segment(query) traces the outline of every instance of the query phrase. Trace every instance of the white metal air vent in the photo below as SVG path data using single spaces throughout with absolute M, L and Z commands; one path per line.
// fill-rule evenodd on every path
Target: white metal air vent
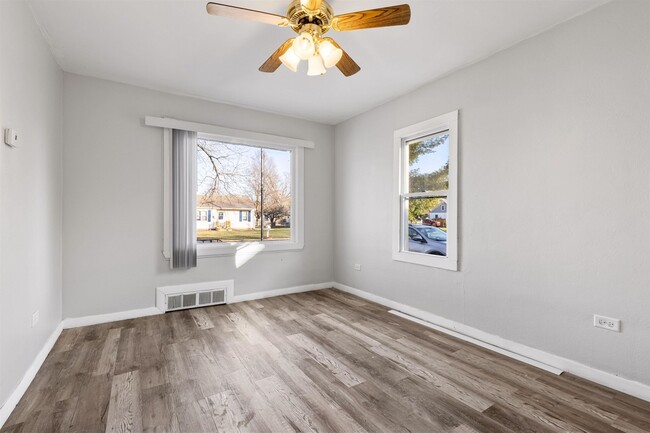
M 212 302 L 212 292 L 200 292 L 199 295 L 199 305 L 204 305 L 211 304 Z
M 168 295 L 167 298 L 167 309 L 169 310 L 178 309 L 182 307 L 182 295 Z
M 233 280 L 209 282 L 172 286 L 157 287 L 156 306 L 162 311 L 172 311 L 214 305 L 225 304 L 232 295 L 234 284 Z

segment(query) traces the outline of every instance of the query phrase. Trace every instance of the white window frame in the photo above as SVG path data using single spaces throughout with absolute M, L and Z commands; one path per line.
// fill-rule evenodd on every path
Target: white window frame
M 458 119 L 458 111 L 454 111 L 401 129 L 394 131 L 394 165 L 393 182 L 394 188 L 392 252 L 393 260 L 427 266 L 454 271 L 458 271 Z M 404 192 L 409 179 L 409 160 L 406 154 L 406 143 L 412 140 L 440 133 L 449 132 L 449 188 L 447 192 L 447 257 L 406 251 L 408 237 L 405 224 L 408 224 L 408 201 L 403 197 L 407 195 L 411 198 L 431 196 L 433 192 L 409 194 Z
M 196 131 L 200 138 L 233 144 L 237 144 L 291 151 L 291 215 L 290 219 L 291 231 L 291 240 L 283 241 L 273 241 L 263 240 L 251 242 L 232 242 L 197 244 L 197 257 L 233 256 L 243 251 L 255 251 L 255 254 L 279 251 L 298 251 L 304 249 L 304 148 L 314 148 L 314 143 L 310 141 L 261 133 L 233 129 L 168 118 L 162 118 L 147 116 L 145 120 L 145 125 L 163 128 L 163 174 L 164 178 L 163 197 L 163 223 L 164 229 L 162 254 L 167 259 L 171 259 L 171 250 L 172 228 L 171 220 L 172 210 L 172 180 L 171 151 L 172 129 Z

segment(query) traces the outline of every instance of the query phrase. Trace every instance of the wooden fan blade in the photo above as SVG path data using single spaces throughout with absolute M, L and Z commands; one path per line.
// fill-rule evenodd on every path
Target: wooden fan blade
M 407 4 L 362 11 L 345 14 L 334 17 L 330 26 L 335 30 L 340 31 L 347 31 L 372 28 L 405 25 L 410 22 L 411 14 L 410 6 Z
M 289 23 L 286 17 L 274 14 L 223 4 L 210 2 L 206 6 L 207 12 L 212 15 L 218 16 L 222 16 L 239 19 L 255 21 L 278 26 L 287 26 Z
M 357 73 L 361 70 L 360 66 L 345 52 L 337 42 L 330 38 L 327 38 L 332 44 L 343 51 L 343 56 L 336 65 L 339 70 L 347 77 L 349 77 Z
M 268 73 L 272 73 L 276 71 L 282 63 L 280 58 L 287 50 L 291 48 L 294 40 L 293 38 L 290 38 L 275 51 L 266 61 L 259 69 L 262 72 Z
M 321 7 L 322 1 L 323 0 L 301 0 L 301 4 L 303 8 L 309 11 L 319 11 Z

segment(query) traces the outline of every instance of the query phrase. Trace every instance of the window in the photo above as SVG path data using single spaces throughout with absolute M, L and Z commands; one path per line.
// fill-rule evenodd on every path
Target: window
M 458 112 L 454 112 L 395 131 L 395 166 L 394 173 L 395 193 L 393 241 L 393 259 L 422 265 L 426 265 L 451 270 L 457 270 L 457 134 Z
M 171 254 L 171 129 L 178 129 L 197 132 L 197 208 L 211 212 L 211 221 L 197 220 L 197 238 L 217 239 L 222 242 L 201 242 L 197 245 L 199 257 L 227 255 L 236 255 L 235 263 L 245 263 L 245 257 L 268 251 L 298 250 L 304 247 L 304 149 L 314 147 L 314 143 L 304 140 L 225 128 L 219 126 L 202 124 L 173 119 L 147 116 L 144 121 L 146 125 L 164 128 L 164 172 L 165 177 L 164 206 L 164 244 L 163 255 L 169 259 Z
M 213 239 L 226 242 L 275 241 L 291 241 L 292 189 L 292 150 L 279 149 L 241 144 L 234 144 L 200 135 L 197 144 L 197 206 L 202 208 L 229 209 L 234 218 L 230 218 L 224 225 L 216 224 L 206 227 L 197 227 L 197 237 L 201 239 Z M 223 219 L 222 211 L 219 219 Z
M 196 220 L 199 221 L 201 220 L 201 212 L 197 210 L 196 215 Z

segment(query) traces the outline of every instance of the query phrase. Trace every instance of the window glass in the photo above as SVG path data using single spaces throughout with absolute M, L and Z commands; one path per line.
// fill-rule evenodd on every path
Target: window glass
M 449 190 L 449 134 L 445 132 L 442 133 L 407 142 L 409 162 L 409 192 L 413 193 L 429 191 Z
M 447 241 L 445 220 L 438 218 L 441 215 L 435 215 L 432 211 L 446 198 L 438 197 L 425 198 L 407 198 L 408 204 L 405 217 L 409 224 L 405 227 L 408 231 L 408 241 L 405 247 L 405 251 L 442 256 L 447 256 Z
M 227 143 L 199 138 L 197 149 L 197 207 L 204 209 L 208 208 L 213 216 L 209 222 L 205 219 L 197 223 L 197 238 L 201 241 L 244 242 L 266 240 L 291 240 L 291 234 L 291 151 L 281 150 Z M 213 218 L 216 211 L 219 218 Z
M 449 186 L 449 135 L 447 131 L 404 142 L 403 156 L 408 158 L 408 170 L 405 190 L 402 197 L 407 203 L 404 219 L 409 223 L 402 226 L 404 230 L 408 229 L 408 241 L 404 247 L 405 251 L 442 256 L 447 256 L 446 240 L 446 219 L 447 193 Z
M 272 149 L 263 149 L 262 166 L 264 176 L 264 180 L 262 184 L 262 206 L 264 218 L 263 240 L 286 240 L 291 238 L 290 220 L 291 214 L 291 152 Z

